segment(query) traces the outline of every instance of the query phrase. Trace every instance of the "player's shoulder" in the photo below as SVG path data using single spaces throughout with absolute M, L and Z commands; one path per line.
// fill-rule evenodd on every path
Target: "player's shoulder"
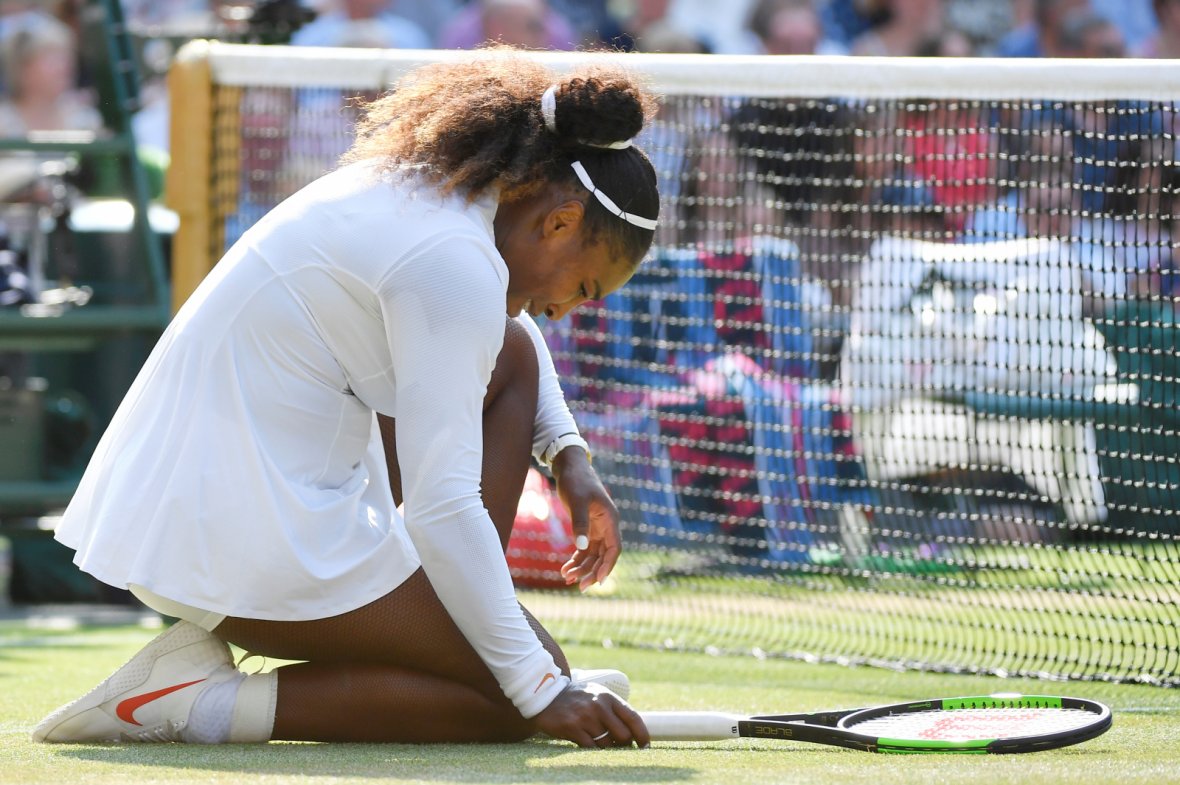
M 373 161 L 362 161 L 339 168 L 306 187 L 302 198 L 296 199 L 287 217 L 304 226 L 303 233 L 312 232 L 320 243 L 334 251 L 333 256 L 360 261 L 367 260 L 379 270 L 389 270 L 423 254 L 434 256 L 441 254 L 488 259 L 494 266 L 499 257 L 495 247 L 493 223 L 496 206 L 494 198 L 470 200 L 460 195 L 445 194 L 412 170 L 388 170 Z

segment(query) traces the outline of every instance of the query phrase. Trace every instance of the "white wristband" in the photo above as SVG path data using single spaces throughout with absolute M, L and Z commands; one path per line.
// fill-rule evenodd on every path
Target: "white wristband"
M 566 448 L 572 446 L 579 446 L 586 452 L 588 457 L 591 455 L 588 443 L 578 433 L 568 433 L 560 436 L 553 440 L 546 449 L 541 457 L 542 463 L 547 466 L 551 466 L 558 454 Z

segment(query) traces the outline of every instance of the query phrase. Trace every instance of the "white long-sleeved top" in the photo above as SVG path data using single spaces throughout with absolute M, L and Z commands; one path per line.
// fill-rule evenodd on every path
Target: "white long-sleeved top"
M 168 599 L 231 616 L 292 621 L 327 617 L 356 609 L 390 592 L 422 565 L 445 607 L 525 717 L 537 714 L 568 684 L 527 623 L 518 604 L 496 531 L 481 500 L 482 402 L 504 336 L 508 271 L 493 242 L 494 199 L 445 198 L 409 177 L 382 175 L 372 165 L 355 164 L 321 178 L 279 205 L 235 244 L 180 311 L 148 359 L 104 435 L 56 533 L 81 568 L 113 586 L 140 585 Z M 534 455 L 563 433 L 576 430 L 539 332 L 526 315 L 542 367 Z M 404 506 L 394 507 L 376 423 L 376 412 L 395 417 Z

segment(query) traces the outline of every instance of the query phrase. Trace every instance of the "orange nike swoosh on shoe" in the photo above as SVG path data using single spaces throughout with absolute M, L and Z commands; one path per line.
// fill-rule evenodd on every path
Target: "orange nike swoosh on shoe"
M 129 698 L 122 701 L 116 707 L 116 716 L 125 722 L 136 725 L 143 725 L 134 718 L 135 711 L 149 703 L 186 687 L 205 681 L 206 678 L 175 685 Z
M 534 690 L 534 694 L 540 690 L 549 680 L 555 680 L 556 678 L 553 673 L 546 673 L 542 678 Z

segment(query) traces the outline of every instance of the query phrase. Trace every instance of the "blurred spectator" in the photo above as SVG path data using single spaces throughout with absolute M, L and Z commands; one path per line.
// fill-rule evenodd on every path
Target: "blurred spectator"
M 1122 58 L 1125 54 L 1126 48 L 1122 33 L 1115 24 L 1095 13 L 1086 11 L 1076 11 L 1065 16 L 1061 23 L 1058 43 L 1060 50 L 1059 55 L 1064 57 L 1087 58 Z
M 25 136 L 31 131 L 76 130 L 97 131 L 102 128 L 102 118 L 88 97 L 76 89 L 76 71 L 77 53 L 75 36 L 70 28 L 49 13 L 24 15 L 19 24 L 8 25 L 0 46 L 0 53 L 7 96 L 0 104 L 0 136 L 11 137 Z
M 976 45 L 966 33 L 955 27 L 947 27 L 937 36 L 929 40 L 916 52 L 916 56 L 943 57 L 972 57 L 978 54 Z
M 1035 11 L 1038 0 L 1010 0 L 1010 10 L 1008 28 L 1009 31 L 1035 24 Z
M 36 297 L 32 290 L 30 279 L 19 263 L 17 254 L 10 250 L 0 250 L 0 308 L 34 302 Z M 18 359 L 6 352 L 0 352 L 0 378 L 9 376 L 7 367 L 9 362 L 14 362 Z
M 49 11 L 23 4 L 5 3 L 0 21 L 0 73 L 4 78 L 4 94 L 0 102 L 0 138 L 22 138 L 39 131 L 103 131 L 103 121 L 89 94 L 78 89 L 77 72 L 78 50 L 74 30 Z M 62 178 L 74 172 L 74 166 L 63 153 L 9 151 L 0 158 L 0 250 L 0 307 L 38 301 L 46 282 L 47 244 L 57 219 L 64 211 L 71 191 Z M 19 352 L 0 352 L 0 375 L 22 380 L 31 366 L 27 356 Z M 73 259 L 54 259 L 54 274 L 73 269 Z
M 53 16 L 60 20 L 64 21 L 63 17 L 59 12 L 61 3 L 48 0 L 41 2 L 37 0 L 0 0 L 0 40 L 30 24 L 35 24 L 46 15 Z
M 1153 8 L 1154 0 L 1090 0 L 1091 5 L 1097 14 L 1115 24 L 1127 46 L 1137 48 L 1143 45 L 1158 30 L 1157 15 Z
M 727 0 L 721 3 L 714 0 L 673 0 L 667 15 L 673 24 L 705 42 L 711 51 L 722 54 L 748 54 L 757 52 L 756 41 L 747 28 L 750 12 L 758 0 Z
M 1162 260 L 1158 273 L 1134 280 L 1131 285 L 1134 293 L 1140 297 L 1149 297 L 1157 295 L 1172 301 L 1175 308 L 1176 317 L 1180 318 L 1180 251 L 1173 242 L 1169 247 L 1170 252 Z M 1180 193 L 1180 179 L 1174 170 L 1171 174 L 1171 215 L 1165 215 L 1169 238 L 1180 238 L 1180 204 L 1177 204 L 1176 195 Z M 1172 374 L 1172 380 L 1180 379 L 1180 374 Z
M 545 4 L 528 0 L 484 0 L 484 10 L 482 16 L 483 34 L 487 40 L 500 42 L 530 49 L 545 49 L 549 43 L 547 33 Z M 569 44 L 574 45 L 576 40 L 571 36 Z
M 758 50 L 765 54 L 781 55 L 847 54 L 847 47 L 825 38 L 821 18 L 812 0 L 759 0 L 752 12 L 748 25 L 750 31 L 756 36 Z
M 549 0 L 550 8 L 567 21 L 575 32 L 575 40 L 581 48 L 600 48 L 603 43 L 612 43 L 622 32 L 615 15 L 609 7 L 615 3 L 605 0 Z
M 930 102 L 916 106 L 899 119 L 899 124 L 907 131 L 902 140 L 905 159 L 908 163 L 907 176 L 912 176 L 926 184 L 938 205 L 947 211 L 947 225 L 957 230 L 961 228 L 970 211 L 994 198 L 993 187 L 997 180 L 998 140 L 990 129 L 987 117 L 968 103 Z
M 945 23 L 961 31 L 977 46 L 995 41 L 1007 32 L 1031 20 L 1033 0 L 943 0 L 941 14 Z M 817 5 L 820 11 L 827 37 L 848 47 L 862 34 L 884 22 L 892 12 L 890 0 L 818 0 Z
M 429 37 L 432 42 L 437 41 L 442 30 L 446 25 L 464 6 L 466 0 L 393 0 L 389 8 L 393 13 L 418 25 Z
M 195 34 L 206 34 L 215 27 L 213 3 L 208 0 L 121 0 L 125 21 L 134 28 L 146 31 L 158 30 L 174 34 L 188 32 Z
M 752 171 L 748 176 L 771 188 L 776 221 L 772 233 L 787 238 L 799 249 L 802 274 L 834 285 L 833 296 L 837 305 L 843 305 L 850 288 L 839 283 L 849 278 L 850 266 L 858 260 L 869 217 L 864 208 L 873 186 L 892 173 L 893 156 L 884 152 L 882 138 L 893 131 L 873 126 L 884 112 L 856 113 L 857 134 L 842 133 L 853 121 L 851 107 L 841 102 L 822 100 L 748 99 L 735 107 L 728 118 L 728 128 L 736 143 L 739 155 Z M 850 209 L 831 209 L 839 204 Z M 784 148 L 783 139 L 793 140 Z
M 334 7 L 337 0 L 120 0 L 126 22 L 133 32 L 142 37 L 152 37 L 157 42 L 168 43 L 167 39 L 211 38 L 262 44 L 287 42 L 293 29 L 298 28 L 317 13 Z M 80 6 L 89 0 L 71 0 Z
M 57 17 L 57 13 L 50 6 L 55 5 L 48 2 L 41 4 L 36 0 L 0 0 L 0 44 L 29 25 L 35 25 L 48 14 Z M 0 96 L 8 91 L 8 86 L 12 78 L 4 64 L 0 64 Z
M 1115 271 L 1127 275 L 1126 288 L 1132 295 L 1138 291 L 1159 292 L 1161 272 L 1172 267 L 1172 237 L 1176 177 L 1171 159 L 1172 142 L 1161 137 L 1154 137 L 1138 143 L 1120 167 L 1116 193 L 1112 201 L 1112 211 L 1117 217 L 1115 221 L 1106 220 Z
M 883 160 L 862 149 L 853 150 L 853 145 L 877 138 L 871 128 L 861 134 L 844 134 L 839 131 L 851 121 L 847 107 L 840 103 L 820 100 L 749 99 L 736 107 L 729 118 L 729 129 L 737 144 L 740 155 L 754 166 L 756 178 L 772 188 L 784 221 L 791 225 L 792 240 L 803 249 L 805 263 L 820 253 L 825 259 L 840 242 L 831 231 L 830 221 L 850 223 L 853 219 L 822 207 L 835 204 L 857 204 L 862 195 L 853 183 L 865 182 L 872 178 L 868 171 L 853 171 L 860 165 L 871 166 Z M 856 120 L 870 122 L 879 115 L 859 115 Z M 784 148 L 783 139 L 792 139 L 791 146 Z M 821 275 L 819 271 L 807 270 L 808 274 Z
M 855 39 L 850 48 L 851 54 L 866 56 L 916 56 L 929 41 L 938 37 L 943 31 L 945 21 L 943 0 L 886 0 L 883 13 L 879 18 L 878 23 Z
M 949 26 L 961 32 L 971 41 L 973 46 L 980 49 L 989 48 L 1001 37 L 1018 24 L 1017 20 L 1022 14 L 1031 16 L 1031 0 L 990 0 L 986 3 L 975 0 L 947 0 L 946 17 Z
M 1062 117 L 1041 117 L 1041 123 L 1049 122 L 1070 130 L 1075 136 L 1075 150 L 1079 163 L 1076 174 L 1082 193 L 1082 208 L 1092 213 L 1109 212 L 1108 195 L 1114 191 L 1117 177 L 1125 159 L 1134 155 L 1132 140 L 1162 135 L 1163 116 L 1143 102 L 1129 101 L 1079 103 L 1062 111 L 1051 112 Z M 1093 13 L 1084 11 L 1071 14 L 1062 22 L 1060 40 L 1064 56 L 1088 58 L 1121 58 L 1125 51 L 1124 41 L 1117 26 Z
M 961 239 L 965 242 L 987 242 L 1035 237 L 1068 237 L 1074 195 L 1062 189 L 1071 188 L 1076 178 L 1073 146 L 1068 137 L 1053 131 L 1051 125 L 1043 127 L 1028 122 L 1022 129 L 1022 147 L 1008 152 L 1014 166 L 1004 182 L 1021 185 L 1010 187 L 992 202 L 973 211 L 963 228 Z
M 712 252 L 751 254 L 755 237 L 782 236 L 785 218 L 770 186 L 759 180 L 754 164 L 740 149 L 735 136 L 715 132 L 703 139 L 696 168 L 697 177 L 688 202 L 692 210 L 686 217 L 692 230 L 691 237 L 699 249 Z
M 497 42 L 532 49 L 553 49 L 566 50 L 576 48 L 579 36 L 567 20 L 549 6 L 548 0 L 472 0 L 444 28 L 440 34 L 438 44 L 441 49 L 470 49 L 489 42 Z
M 962 235 L 964 241 L 991 241 L 1023 238 L 1054 239 L 1069 245 L 1063 256 L 1080 271 L 1087 315 L 1104 313 L 1130 291 L 1137 277 L 1165 268 L 1170 251 L 1170 190 L 1164 186 L 1168 172 L 1159 139 L 1137 145 L 1118 169 L 1120 174 L 1106 214 L 1084 210 L 1085 196 L 1092 191 L 1081 182 L 1085 159 L 1078 150 L 1079 134 L 1065 134 L 1055 125 L 1040 128 L 1033 126 L 1026 128 L 1026 148 L 1017 155 L 1018 163 L 1013 179 L 1024 185 L 1008 192 L 990 207 L 976 211 Z
M 821 15 L 826 35 L 846 47 L 850 46 L 854 40 L 877 24 L 884 12 L 884 3 L 880 0 L 827 0 L 821 4 Z
M 919 180 L 898 180 L 889 182 L 877 188 L 870 202 L 874 211 L 873 230 L 878 233 L 899 236 L 927 241 L 944 241 L 948 240 L 945 208 L 939 204 L 932 189 Z
M 1180 58 L 1180 0 L 1153 0 L 1152 6 L 1158 23 L 1158 29 L 1151 35 L 1131 49 L 1132 56 L 1146 58 L 1164 58 L 1171 59 Z
M 704 41 L 666 21 L 661 20 L 644 27 L 642 33 L 633 40 L 632 51 L 659 53 L 704 54 L 711 53 Z
M 1089 0 L 1034 0 L 1033 10 L 1031 18 L 1002 37 L 995 47 L 995 54 L 1004 57 L 1062 57 L 1059 39 L 1062 25 L 1066 17 L 1073 12 L 1093 10 Z
M 317 14 L 298 0 L 257 0 L 252 8 L 227 10 L 232 17 L 236 17 L 234 27 L 246 27 L 240 34 L 245 42 L 260 45 L 277 45 L 288 44 L 293 33 L 314 19 Z
M 355 46 L 358 39 L 368 46 L 378 48 L 418 49 L 430 48 L 432 44 L 430 37 L 422 28 L 410 21 L 394 14 L 389 10 L 390 0 L 337 0 L 336 7 L 319 15 L 292 35 L 290 43 L 297 46 Z
M 657 49 L 643 42 L 643 38 L 657 28 L 666 36 L 673 30 L 688 39 L 701 40 L 689 32 L 667 19 L 672 0 L 632 0 L 616 12 L 616 30 L 613 35 L 604 39 L 612 48 L 624 51 L 677 51 L 666 49 Z M 663 44 L 667 46 L 667 38 Z
M 1027 236 L 1040 239 L 1068 241 L 1075 237 L 1074 231 L 1080 212 L 1078 208 L 1077 191 L 1069 179 L 1047 175 L 1044 180 L 1029 184 L 1021 196 L 1024 208 L 1022 216 L 1027 225 Z M 1079 260 L 1080 256 L 1074 255 L 1073 260 Z M 1086 231 L 1087 239 L 1092 232 Z M 1082 232 L 1075 236 L 1080 239 Z

